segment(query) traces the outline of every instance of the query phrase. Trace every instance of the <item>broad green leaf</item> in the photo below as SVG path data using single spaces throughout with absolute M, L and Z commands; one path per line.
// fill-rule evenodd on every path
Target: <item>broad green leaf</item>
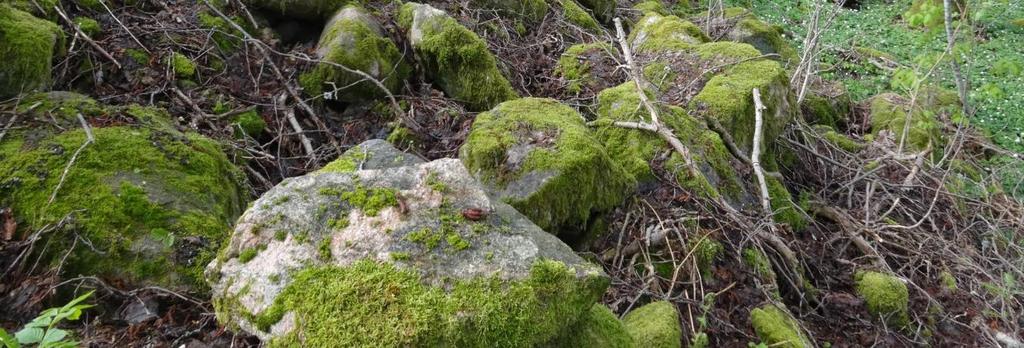
M 17 332 L 15 335 L 20 344 L 32 344 L 40 342 L 44 336 L 45 332 L 42 328 L 37 328 L 34 327 L 30 328 L 25 328 Z

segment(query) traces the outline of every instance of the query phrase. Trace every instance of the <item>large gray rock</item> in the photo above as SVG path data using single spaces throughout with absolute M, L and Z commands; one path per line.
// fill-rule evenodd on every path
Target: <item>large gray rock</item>
M 607 275 L 508 205 L 491 199 L 458 160 L 446 159 L 380 170 L 325 171 L 288 179 L 266 193 L 241 217 L 226 249 L 207 269 L 219 321 L 253 334 L 276 345 L 325 343 L 340 345 L 374 344 L 408 346 L 446 344 L 467 345 L 514 339 L 520 346 L 546 342 L 578 319 L 601 295 L 607 285 Z M 397 316 L 384 321 L 379 316 Z

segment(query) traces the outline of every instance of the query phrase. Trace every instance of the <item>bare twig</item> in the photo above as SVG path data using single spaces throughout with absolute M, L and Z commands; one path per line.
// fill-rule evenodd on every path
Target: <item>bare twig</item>
M 93 40 L 85 33 L 81 29 L 78 25 L 71 20 L 63 10 L 61 10 L 59 6 L 53 6 L 55 10 L 59 15 L 76 33 L 79 36 L 93 47 L 94 49 L 111 62 L 119 69 L 123 66 L 108 52 L 101 46 Z
M 81 113 L 77 113 L 77 117 L 86 134 L 87 138 L 85 142 L 75 151 L 64 169 L 61 176 L 50 197 L 47 204 L 52 204 L 56 197 L 60 189 L 65 181 L 71 167 L 74 163 L 81 152 L 88 145 L 94 142 L 95 140 L 91 127 L 88 124 Z
M 753 146 L 750 161 L 759 183 L 759 187 L 761 195 L 761 205 L 766 215 L 770 218 L 773 213 L 770 203 L 769 194 L 765 177 L 760 162 L 761 146 L 763 130 L 763 111 L 765 107 L 762 102 L 759 89 L 753 88 L 752 94 L 755 105 L 755 126 L 753 138 Z

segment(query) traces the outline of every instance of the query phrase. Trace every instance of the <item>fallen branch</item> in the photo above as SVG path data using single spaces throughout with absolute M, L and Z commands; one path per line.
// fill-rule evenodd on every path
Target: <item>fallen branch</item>
M 118 69 L 122 68 L 121 64 L 108 52 L 81 30 L 77 24 L 75 24 L 59 6 L 53 6 L 55 10 L 64 21 L 75 31 L 77 35 L 81 37 L 103 56 L 114 64 Z
M 761 206 L 767 216 L 770 220 L 773 213 L 770 203 L 770 198 L 764 173 L 760 164 L 761 144 L 763 136 L 763 110 L 766 109 L 761 100 L 759 89 L 755 88 L 752 91 L 752 95 L 755 105 L 755 126 L 753 138 L 753 146 L 750 161 L 752 167 L 758 180 L 761 197 Z
M 77 113 L 77 117 L 86 134 L 87 138 L 85 142 L 75 151 L 65 167 L 59 180 L 48 200 L 47 204 L 52 204 L 56 197 L 60 189 L 65 181 L 70 169 L 80 154 L 85 148 L 87 146 L 95 141 L 91 128 L 86 121 L 81 113 Z

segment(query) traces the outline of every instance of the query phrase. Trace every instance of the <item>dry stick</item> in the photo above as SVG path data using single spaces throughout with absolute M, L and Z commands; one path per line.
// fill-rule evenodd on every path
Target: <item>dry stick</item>
M 0 141 L 4 138 L 8 131 L 13 125 L 17 120 L 19 116 L 19 114 L 15 113 L 0 133 Z
M 118 69 L 121 69 L 121 64 L 104 49 L 80 29 L 78 25 L 73 22 L 59 6 L 55 6 L 53 7 L 62 19 L 81 37 L 87 42 L 103 56 L 113 63 Z
M 313 109 L 302 98 L 296 87 L 292 84 L 291 80 L 285 78 L 282 72 L 273 60 L 261 41 L 257 40 L 242 27 L 235 22 L 206 0 L 204 2 L 211 10 L 237 30 L 242 33 L 246 41 L 254 43 L 253 47 L 261 54 L 264 61 L 270 66 L 271 70 L 275 77 L 285 85 L 287 92 L 296 102 L 314 121 L 323 132 L 329 130 Z M 307 143 L 311 143 L 300 127 L 297 131 L 304 145 Z M 340 154 L 341 148 L 334 137 L 328 136 L 328 139 Z M 299 125 L 297 121 L 293 122 L 294 114 L 286 112 L 286 115 L 290 115 L 290 122 L 294 128 Z M 311 144 L 306 150 L 310 156 L 315 157 L 315 153 L 311 150 Z
M 209 120 L 210 115 L 206 114 L 195 102 L 180 90 L 177 88 L 172 87 L 171 90 L 176 96 L 187 104 L 198 114 L 198 118 L 200 118 L 204 121 L 212 128 L 215 126 Z M 189 125 L 193 128 L 197 128 L 197 118 L 192 118 Z
M 293 130 L 295 132 L 299 135 L 301 142 L 305 150 L 311 157 L 315 157 L 315 151 L 309 138 L 305 136 L 304 131 L 297 119 L 293 108 L 284 108 L 285 116 Z M 277 102 L 283 104 L 287 96 L 283 93 Z
M 967 81 L 962 74 L 960 66 L 956 56 L 952 51 L 955 43 L 955 36 L 952 25 L 951 0 L 944 0 L 944 23 L 947 39 L 947 50 L 951 56 L 951 61 L 950 61 L 959 95 L 962 105 L 962 111 L 964 115 L 969 115 L 969 109 L 967 90 Z
M 759 187 L 761 195 L 761 206 L 767 216 L 770 220 L 773 213 L 770 203 L 768 190 L 765 177 L 760 162 L 761 144 L 763 135 L 762 131 L 763 125 L 763 110 L 766 109 L 761 100 L 760 92 L 757 87 L 752 90 L 753 99 L 755 104 L 755 126 L 753 138 L 753 146 L 750 161 L 759 183 Z
M 91 127 L 88 124 L 81 113 L 77 113 L 77 117 L 86 134 L 87 138 L 85 142 L 76 150 L 65 167 L 63 172 L 48 201 L 47 204 L 53 203 L 58 192 L 62 186 L 71 167 L 74 163 L 81 152 L 88 145 L 94 142 L 95 140 Z

